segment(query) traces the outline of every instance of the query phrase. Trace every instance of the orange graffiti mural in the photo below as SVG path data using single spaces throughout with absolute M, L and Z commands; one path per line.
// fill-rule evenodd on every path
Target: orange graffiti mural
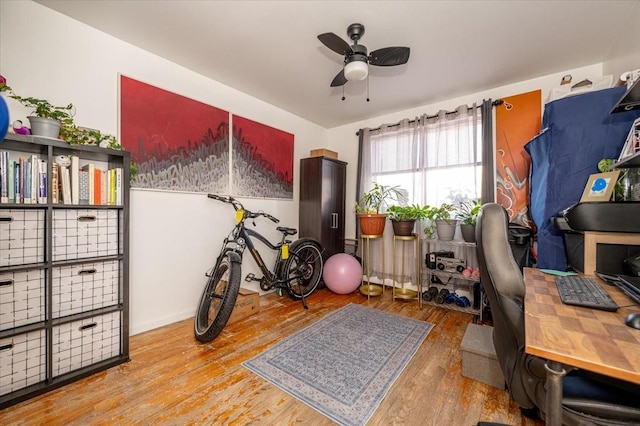
M 496 107 L 496 168 L 497 172 L 496 193 L 496 202 L 504 206 L 509 215 L 510 221 L 533 229 L 534 225 L 528 214 L 529 194 L 529 184 L 528 179 L 530 163 L 530 159 L 523 146 L 540 131 L 541 119 L 541 90 L 526 93 L 504 98 L 502 104 Z

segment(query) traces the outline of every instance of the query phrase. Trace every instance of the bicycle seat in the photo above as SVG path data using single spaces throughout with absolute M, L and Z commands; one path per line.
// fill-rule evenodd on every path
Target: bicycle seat
M 293 228 L 285 227 L 277 227 L 276 229 L 280 232 L 286 235 L 294 235 L 297 233 L 297 229 Z

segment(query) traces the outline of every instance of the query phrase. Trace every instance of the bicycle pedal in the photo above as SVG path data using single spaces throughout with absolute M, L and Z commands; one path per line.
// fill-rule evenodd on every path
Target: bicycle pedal
M 257 279 L 253 273 L 249 273 L 245 278 L 245 281 L 248 282 L 256 281 L 260 281 L 260 279 Z

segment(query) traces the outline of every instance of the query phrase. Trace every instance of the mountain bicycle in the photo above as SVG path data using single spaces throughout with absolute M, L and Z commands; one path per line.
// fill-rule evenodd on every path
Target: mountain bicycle
M 275 228 L 283 235 L 281 241 L 274 245 L 265 237 L 256 231 L 246 227 L 247 220 L 252 220 L 254 227 L 256 218 L 264 217 L 275 223 L 280 223 L 277 218 L 262 211 L 250 212 L 237 199 L 208 193 L 209 198 L 232 205 L 236 212 L 236 223 L 227 237 L 223 240 L 222 247 L 213 267 L 206 273 L 207 281 L 199 301 L 194 322 L 195 337 L 202 342 L 208 342 L 216 338 L 225 326 L 235 305 L 240 286 L 241 268 L 244 250 L 247 248 L 264 276 L 258 278 L 251 272 L 244 278 L 248 282 L 258 281 L 262 290 L 280 289 L 292 298 L 301 300 L 304 308 L 308 309 L 305 299 L 316 289 L 322 276 L 323 262 L 322 256 L 323 248 L 319 242 L 311 238 L 302 238 L 292 241 L 287 238 L 297 234 L 297 229 L 286 227 Z M 278 253 L 272 270 L 267 267 L 252 238 L 257 239 L 270 249 Z

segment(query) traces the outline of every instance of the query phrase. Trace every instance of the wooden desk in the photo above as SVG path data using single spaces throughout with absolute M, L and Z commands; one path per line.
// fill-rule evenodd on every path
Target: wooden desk
M 584 273 L 587 275 L 594 275 L 597 266 L 596 262 L 597 244 L 609 244 L 632 245 L 640 245 L 640 233 L 625 233 L 603 232 L 586 231 L 584 233 Z
M 562 377 L 565 373 L 563 366 L 576 367 L 640 384 L 640 331 L 627 326 L 623 323 L 630 312 L 640 312 L 640 307 L 624 294 L 616 287 L 610 286 L 596 279 L 621 308 L 616 313 L 562 304 L 555 283 L 555 276 L 546 274 L 535 268 L 524 268 L 524 279 L 526 288 L 525 305 L 525 351 L 530 354 L 545 358 L 547 362 L 547 380 L 549 385 L 547 395 L 547 424 L 561 424 Z

